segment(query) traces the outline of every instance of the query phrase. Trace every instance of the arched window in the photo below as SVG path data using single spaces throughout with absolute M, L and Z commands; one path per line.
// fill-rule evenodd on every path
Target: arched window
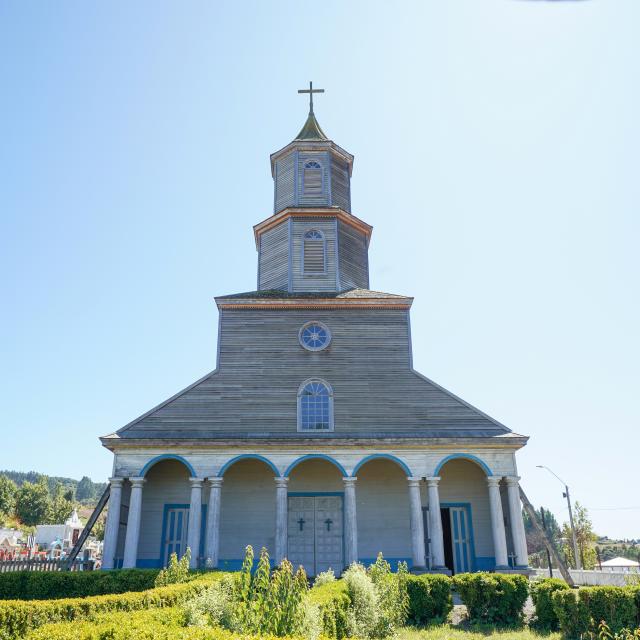
M 303 272 L 306 274 L 315 274 L 324 273 L 326 269 L 325 260 L 325 240 L 324 236 L 320 231 L 314 230 L 309 230 L 304 234 L 303 245 Z
M 303 192 L 305 196 L 322 195 L 322 167 L 320 163 L 314 160 L 312 160 L 305 163 L 303 175 Z
M 326 383 L 319 379 L 309 379 L 302 384 L 298 392 L 298 431 L 333 431 L 333 393 L 331 387 Z

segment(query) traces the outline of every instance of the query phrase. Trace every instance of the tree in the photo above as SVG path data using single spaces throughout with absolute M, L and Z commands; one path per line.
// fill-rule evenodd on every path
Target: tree
M 46 477 L 42 477 L 36 483 L 26 482 L 17 491 L 16 498 L 15 513 L 19 520 L 26 525 L 31 526 L 46 522 L 48 517 L 51 503 L 49 494 L 48 485 Z
M 83 476 L 79 482 L 77 486 L 76 493 L 76 499 L 79 501 L 92 501 L 95 497 L 95 488 L 93 482 L 87 476 Z
M 73 497 L 73 492 L 65 489 L 65 487 L 60 483 L 58 483 L 55 488 L 54 495 L 50 502 L 49 511 L 47 515 L 47 523 L 52 524 L 58 524 L 63 523 L 68 519 L 72 512 L 74 507 L 72 499 Z
M 588 513 L 587 509 L 577 501 L 574 506 L 574 511 L 573 520 L 578 549 L 584 569 L 591 569 L 595 568 L 597 557 L 595 547 L 597 536 L 593 531 L 593 526 Z M 562 531 L 562 549 L 570 565 L 574 567 L 576 566 L 574 555 L 572 532 L 569 523 L 564 523 Z
M 548 563 L 546 550 L 545 537 L 535 529 L 527 512 L 523 510 L 523 515 L 528 552 L 531 557 L 532 566 L 536 566 L 547 567 Z M 561 531 L 557 521 L 553 514 L 545 508 L 542 507 L 536 511 L 539 521 L 545 523 L 547 533 L 550 537 L 555 547 L 559 548 L 559 540 L 561 536 Z
M 0 519 L 6 519 L 14 513 L 16 492 L 17 490 L 15 483 L 4 475 L 0 475 Z

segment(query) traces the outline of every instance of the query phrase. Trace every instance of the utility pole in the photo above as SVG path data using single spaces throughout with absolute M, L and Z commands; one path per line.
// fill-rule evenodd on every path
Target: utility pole
M 544 465 L 535 465 L 539 468 L 546 469 L 564 485 L 564 489 L 563 495 L 567 500 L 569 515 L 570 525 L 572 536 L 572 544 L 574 552 L 575 565 L 577 570 L 582 570 L 582 564 L 579 552 L 573 518 L 569 489 L 568 485 L 556 474 L 548 467 Z

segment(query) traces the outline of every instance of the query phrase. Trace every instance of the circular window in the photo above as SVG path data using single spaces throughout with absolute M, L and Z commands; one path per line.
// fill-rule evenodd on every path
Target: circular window
M 306 349 L 312 351 L 318 351 L 327 347 L 331 340 L 331 335 L 328 327 L 321 323 L 313 321 L 306 324 L 300 329 L 299 338 L 301 345 Z

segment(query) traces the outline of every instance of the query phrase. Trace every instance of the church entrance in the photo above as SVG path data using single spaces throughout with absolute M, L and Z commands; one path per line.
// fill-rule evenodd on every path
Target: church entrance
M 471 552 L 470 545 L 471 541 L 469 515 L 468 508 L 464 506 L 449 506 L 441 508 L 445 558 L 445 564 L 454 574 L 467 572 L 471 571 Z
M 187 535 L 189 512 L 189 505 L 168 505 L 165 509 L 165 517 L 163 527 L 163 551 L 162 566 L 167 566 L 172 553 L 176 553 L 179 559 L 185 554 L 187 543 Z
M 304 567 L 308 575 L 314 576 L 330 568 L 339 574 L 343 568 L 343 499 L 341 495 L 290 495 L 288 499 L 288 558 L 296 570 L 299 564 Z

